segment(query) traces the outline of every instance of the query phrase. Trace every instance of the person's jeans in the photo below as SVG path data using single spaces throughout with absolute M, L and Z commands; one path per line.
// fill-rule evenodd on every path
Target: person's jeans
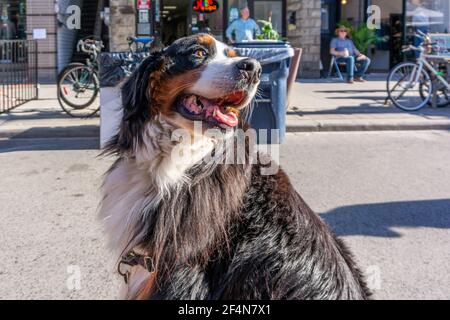
M 340 57 L 336 59 L 337 63 L 345 63 L 346 65 L 347 80 L 353 80 L 354 76 L 359 77 L 363 77 L 367 70 L 370 64 L 371 61 L 368 57 L 364 60 L 359 60 L 359 61 L 353 56 L 349 56 L 347 57 Z M 354 72 L 355 66 L 355 60 L 359 65 L 359 67 L 356 73 Z

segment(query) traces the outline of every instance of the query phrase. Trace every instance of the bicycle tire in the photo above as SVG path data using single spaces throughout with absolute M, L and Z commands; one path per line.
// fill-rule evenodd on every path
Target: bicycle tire
M 401 104 L 393 97 L 390 87 L 391 82 L 393 82 L 392 78 L 396 73 L 399 70 L 403 67 L 413 67 L 417 66 L 416 63 L 410 62 L 402 62 L 393 67 L 389 74 L 388 74 L 386 86 L 388 95 L 389 98 L 396 107 L 402 110 L 407 111 L 416 111 L 426 106 L 431 98 L 431 94 L 426 98 L 420 90 L 419 95 L 422 99 L 422 103 L 412 107 L 408 107 Z M 422 69 L 421 72 L 424 77 L 430 82 L 430 89 L 428 89 L 432 91 L 432 84 L 429 76 L 427 72 Z M 398 83 L 399 81 L 395 82 Z
M 98 94 L 100 86 L 97 74 L 95 72 L 91 72 L 91 68 L 83 64 L 81 65 L 76 65 L 68 66 L 65 71 L 61 73 L 61 76 L 58 81 L 58 97 L 68 105 L 75 109 L 82 109 L 86 108 L 92 104 L 95 100 Z M 72 102 L 65 98 L 65 95 L 61 93 L 62 83 L 67 76 L 75 70 L 79 69 L 87 69 L 90 75 L 89 82 L 93 81 L 95 89 L 92 96 L 86 103 L 80 104 L 76 104 Z
M 78 114 L 74 113 L 74 110 L 78 111 L 82 110 L 86 110 L 86 108 L 84 109 L 76 109 L 69 107 L 66 106 L 64 102 L 58 94 L 58 100 L 61 107 L 65 113 L 74 118 L 89 118 L 93 116 L 97 113 L 98 113 L 100 109 L 100 105 L 96 108 L 89 112 L 81 114 Z
M 446 95 L 446 100 L 445 100 L 441 102 L 436 104 L 436 107 L 439 108 L 448 107 L 446 106 L 450 105 L 450 99 L 449 95 L 450 93 L 447 93 L 445 89 L 441 90 L 444 95 Z M 423 83 L 421 83 L 420 86 L 420 93 L 423 99 L 425 96 L 422 90 L 423 86 Z M 428 103 L 431 107 L 432 105 L 432 96 L 430 100 Z
M 70 69 L 76 66 L 85 66 L 86 64 L 79 62 L 72 62 L 65 66 L 59 73 L 57 78 L 58 82 L 58 86 L 59 85 L 59 81 L 64 73 L 69 69 Z

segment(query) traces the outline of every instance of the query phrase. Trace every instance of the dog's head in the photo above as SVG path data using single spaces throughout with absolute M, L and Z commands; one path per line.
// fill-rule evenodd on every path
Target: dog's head
M 162 117 L 175 127 L 193 130 L 195 121 L 201 121 L 203 129 L 216 128 L 224 130 L 236 127 L 239 123 L 239 116 L 240 110 L 247 106 L 255 94 L 258 86 L 261 73 L 261 66 L 256 60 L 243 57 L 237 57 L 235 51 L 221 42 L 206 34 L 199 34 L 177 40 L 170 46 L 161 51 L 153 52 L 151 56 L 144 60 L 123 87 L 122 91 L 124 114 L 118 141 L 123 147 L 132 147 L 127 136 L 138 136 L 145 125 L 154 118 Z

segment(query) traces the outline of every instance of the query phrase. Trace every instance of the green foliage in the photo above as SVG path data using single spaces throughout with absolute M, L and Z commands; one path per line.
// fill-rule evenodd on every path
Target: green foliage
M 274 29 L 273 28 L 271 21 L 259 20 L 257 21 L 262 24 L 262 28 L 261 29 L 262 33 L 258 35 L 257 34 L 257 39 L 260 40 L 265 40 L 263 39 L 270 40 L 278 40 L 282 39 L 278 32 Z
M 339 22 L 338 27 L 343 26 L 351 30 L 349 36 L 353 41 L 357 49 L 363 54 L 367 54 L 371 46 L 378 43 L 382 42 L 386 42 L 389 38 L 387 36 L 383 37 L 378 36 L 375 30 L 368 28 L 366 24 L 361 24 L 356 30 L 349 21 L 343 21 Z

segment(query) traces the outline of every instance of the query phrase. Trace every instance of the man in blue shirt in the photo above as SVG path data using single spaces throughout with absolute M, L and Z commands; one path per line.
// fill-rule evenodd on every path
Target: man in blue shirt
M 359 51 L 355 46 L 352 40 L 347 37 L 349 30 L 345 26 L 341 26 L 336 29 L 336 33 L 337 37 L 332 39 L 330 46 L 330 53 L 336 57 L 338 63 L 346 63 L 347 78 L 347 82 L 351 84 L 355 81 L 360 82 L 365 82 L 363 77 L 369 66 L 371 61 L 368 57 L 361 53 Z M 357 73 L 354 72 L 356 62 L 360 64 Z
M 241 18 L 234 20 L 228 27 L 226 31 L 226 36 L 230 43 L 241 42 L 245 40 L 253 40 L 255 35 L 260 33 L 260 28 L 254 20 L 250 18 L 250 12 L 248 7 L 245 6 L 240 9 Z M 233 34 L 234 33 L 235 37 L 233 40 Z

